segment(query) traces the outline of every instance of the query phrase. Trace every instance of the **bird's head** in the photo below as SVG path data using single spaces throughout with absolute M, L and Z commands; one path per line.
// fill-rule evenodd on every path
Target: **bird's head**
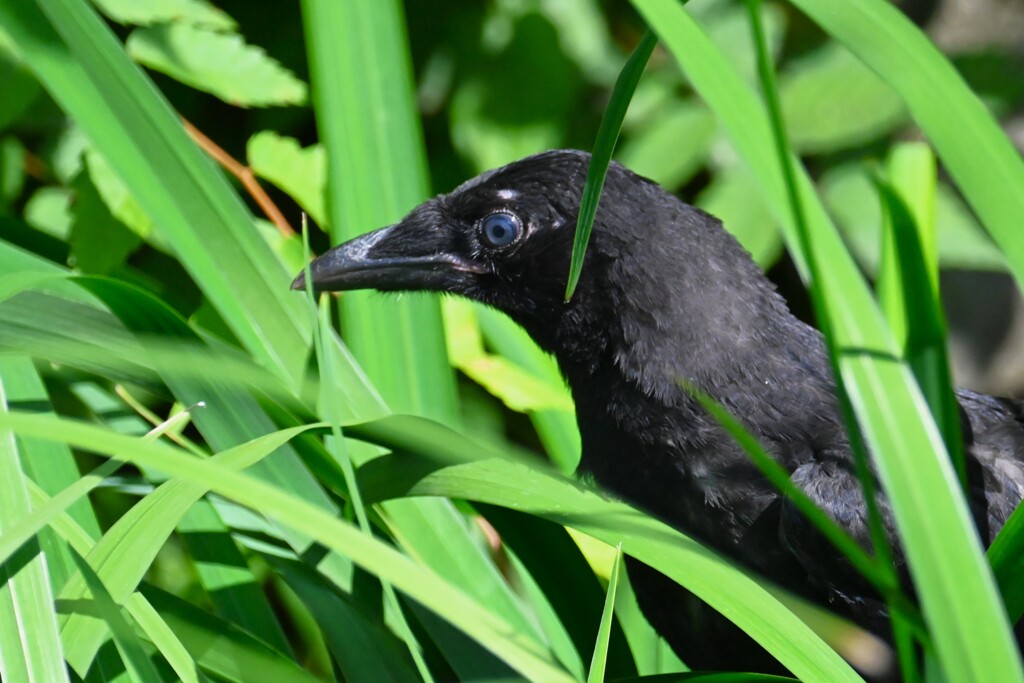
M 610 359 L 648 388 L 682 369 L 665 366 L 675 350 L 655 348 L 663 338 L 675 345 L 695 344 L 712 347 L 714 360 L 721 353 L 714 329 L 729 334 L 746 321 L 731 319 L 759 311 L 766 289 L 763 275 L 717 220 L 687 205 L 644 178 L 613 162 L 609 169 L 579 284 L 570 302 L 564 300 L 576 222 L 590 155 L 580 151 L 553 151 L 532 156 L 473 178 L 451 192 L 422 203 L 398 223 L 366 234 L 338 246 L 313 261 L 309 271 L 316 291 L 371 289 L 383 291 L 435 291 L 465 296 L 502 310 L 523 326 L 540 345 L 555 354 L 566 371 L 594 366 Z M 296 290 L 305 287 L 305 275 L 300 273 L 292 285 Z
M 313 261 L 309 269 L 313 286 L 318 292 L 369 288 L 384 291 L 433 291 L 461 295 L 501 309 L 523 325 L 540 343 L 554 352 L 559 321 L 566 315 L 580 316 L 583 308 L 592 308 L 606 260 L 604 232 L 596 229 L 575 300 L 567 304 L 564 297 L 580 198 L 590 156 L 578 151 L 554 151 L 533 156 L 473 178 L 450 193 L 433 198 L 412 210 L 400 223 L 370 232 L 336 247 Z M 296 289 L 305 287 L 304 272 L 291 285 Z

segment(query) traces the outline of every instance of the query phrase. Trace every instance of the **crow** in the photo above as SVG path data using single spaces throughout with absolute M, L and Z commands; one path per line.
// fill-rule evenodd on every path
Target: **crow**
M 578 288 L 568 303 L 564 295 L 581 193 L 591 157 L 585 152 L 565 150 L 538 154 L 481 175 L 413 209 L 402 221 L 344 243 L 314 260 L 309 269 L 315 290 L 433 291 L 465 296 L 503 311 L 523 327 L 542 348 L 554 355 L 573 395 L 582 444 L 580 469 L 602 486 L 779 585 L 830 608 L 886 638 L 889 626 L 884 601 L 765 478 L 745 453 L 701 406 L 684 384 L 698 388 L 733 412 L 790 474 L 793 482 L 866 548 L 870 548 L 865 505 L 836 396 L 830 362 L 820 332 L 796 318 L 761 270 L 721 222 L 615 162 L 610 165 Z M 1024 495 L 1024 403 L 961 390 L 957 392 L 968 459 L 970 504 L 981 536 L 989 544 Z M 630 562 L 629 571 L 642 611 L 691 668 L 778 671 L 780 666 L 745 634 L 672 581 L 640 563 Z M 900 569 L 906 571 L 890 509 L 881 495 L 879 508 Z M 301 273 L 292 288 L 306 286 Z

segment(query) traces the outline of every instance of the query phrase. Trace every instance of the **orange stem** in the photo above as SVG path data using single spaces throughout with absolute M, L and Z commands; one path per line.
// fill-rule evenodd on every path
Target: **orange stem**
M 295 235 L 295 231 L 275 204 L 259 183 L 254 173 L 250 167 L 239 162 L 189 122 L 183 118 L 183 123 L 186 130 L 196 143 L 209 155 L 239 180 L 270 220 L 284 237 L 290 237 Z

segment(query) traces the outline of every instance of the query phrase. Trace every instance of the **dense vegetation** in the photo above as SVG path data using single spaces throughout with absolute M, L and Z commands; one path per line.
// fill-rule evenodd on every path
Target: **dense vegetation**
M 924 34 L 930 3 L 915 3 L 913 21 L 886 0 L 694 1 L 498 0 L 489 3 L 307 0 L 297 4 L 147 0 L 0 0 L 0 653 L 2 680 L 281 681 L 324 680 L 607 680 L 686 670 L 639 615 L 615 547 L 657 567 L 734 620 L 803 681 L 860 681 L 834 648 L 867 670 L 886 664 L 878 644 L 826 614 L 773 591 L 672 529 L 571 479 L 579 447 L 570 398 L 550 358 L 502 315 L 461 301 L 354 293 L 317 302 L 287 289 L 310 252 L 391 222 L 428 196 L 489 168 L 549 147 L 611 148 L 622 124 L 615 158 L 720 217 L 783 288 L 795 307 L 827 331 L 854 427 L 876 459 L 880 483 L 889 492 L 915 583 L 915 600 L 898 592 L 882 545 L 856 559 L 894 607 L 899 663 L 908 679 L 1024 682 L 1010 627 L 1024 612 L 1021 516 L 1016 514 L 986 557 L 972 529 L 957 479 L 958 421 L 951 394 L 938 270 L 1005 273 L 1024 283 L 1024 162 L 998 124 L 1024 104 L 1020 57 L 995 49 L 943 55 Z M 634 91 L 615 80 L 649 27 L 659 40 Z

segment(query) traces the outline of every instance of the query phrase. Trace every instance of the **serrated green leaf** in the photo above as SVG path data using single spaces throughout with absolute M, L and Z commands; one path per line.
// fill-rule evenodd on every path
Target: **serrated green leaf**
M 307 96 L 307 86 L 260 48 L 247 44 L 240 34 L 227 34 L 185 24 L 165 24 L 137 29 L 128 37 L 126 47 L 130 56 L 143 65 L 166 74 L 186 84 L 214 95 L 230 104 L 238 106 L 276 106 L 305 104 Z
M 146 0 L 141 2 L 137 0 L 91 0 L 107 16 L 118 23 L 144 25 L 172 22 L 184 23 L 218 30 L 229 31 L 236 29 L 236 22 L 223 11 L 204 0 Z
M 326 157 L 323 147 L 317 144 L 302 148 L 294 138 L 283 136 L 271 131 L 262 131 L 250 137 L 246 149 L 249 164 L 257 175 L 273 183 L 293 198 L 319 226 L 326 226 L 325 192 L 326 182 Z

